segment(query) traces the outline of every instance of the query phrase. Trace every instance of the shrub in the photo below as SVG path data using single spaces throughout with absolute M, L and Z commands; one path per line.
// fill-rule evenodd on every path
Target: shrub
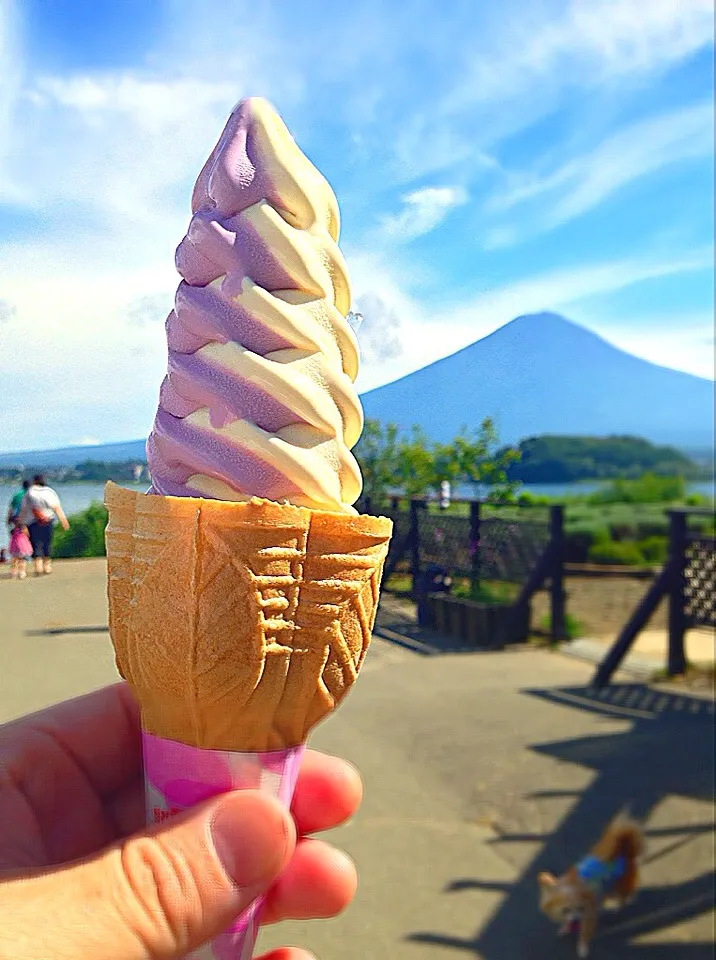
M 565 562 L 578 564 L 587 562 L 590 548 L 595 544 L 609 540 L 609 534 L 607 529 L 603 527 L 575 527 L 566 532 L 564 540 L 564 556 Z
M 593 504 L 630 503 L 634 504 L 683 502 L 686 491 L 686 483 L 683 476 L 658 476 L 654 474 L 646 473 L 640 477 L 633 479 L 616 479 L 607 486 L 591 495 L 588 501 Z
M 589 561 L 596 564 L 634 566 L 642 565 L 645 561 L 639 546 L 634 542 L 626 541 L 622 542 L 607 540 L 595 543 L 589 548 L 588 555 Z
M 653 537 L 666 537 L 668 530 L 668 522 L 665 516 L 662 522 L 649 522 L 643 521 L 638 523 L 636 527 L 636 539 L 639 540 L 649 539 Z
M 633 523 L 614 523 L 609 526 L 609 535 L 608 539 L 615 541 L 624 541 L 635 540 L 637 537 L 637 526 Z
M 457 584 L 452 591 L 452 595 L 460 599 L 466 599 L 476 602 L 488 604 L 511 604 L 513 597 L 513 590 L 509 583 L 499 582 L 488 583 L 481 581 L 476 584 L 462 583 Z
M 84 511 L 69 518 L 70 528 L 66 532 L 60 529 L 56 531 L 53 543 L 53 554 L 59 558 L 96 557 L 105 555 L 104 531 L 107 523 L 107 512 L 103 505 L 94 502 Z
M 572 640 L 580 638 L 584 635 L 584 628 L 581 622 L 575 617 L 569 613 L 565 613 L 564 620 L 565 635 L 567 640 Z M 547 614 L 540 618 L 539 626 L 541 631 L 545 633 L 551 634 L 551 614 Z
M 666 562 L 668 550 L 668 538 L 664 536 L 652 536 L 638 542 L 638 546 L 647 564 L 662 565 Z
M 516 498 L 516 503 L 521 506 L 533 506 L 537 505 L 542 506 L 549 506 L 555 501 L 548 496 L 535 494 L 528 492 L 521 492 Z

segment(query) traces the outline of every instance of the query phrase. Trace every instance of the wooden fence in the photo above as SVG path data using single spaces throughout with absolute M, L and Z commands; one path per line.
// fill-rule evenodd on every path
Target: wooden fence
M 709 513 L 702 510 L 669 510 L 669 545 L 667 562 L 627 621 L 617 639 L 595 673 L 594 684 L 599 689 L 607 684 L 664 597 L 668 598 L 668 649 L 666 669 L 670 676 L 683 674 L 686 669 L 685 632 L 692 627 L 716 627 L 716 539 L 689 529 L 689 517 Z
M 424 584 L 423 571 L 430 566 L 440 568 L 452 576 L 468 578 L 474 586 L 485 580 L 510 582 L 519 585 L 519 592 L 504 626 L 504 633 L 509 634 L 513 621 L 519 621 L 533 594 L 549 583 L 551 602 L 551 635 L 554 640 L 565 640 L 564 539 L 564 511 L 562 506 L 543 507 L 530 505 L 506 508 L 494 507 L 475 500 L 452 500 L 467 505 L 467 515 L 429 511 L 426 498 L 394 499 L 386 506 L 379 509 L 394 520 L 394 534 L 385 569 L 385 579 L 402 568 L 411 576 L 412 596 L 419 604 Z M 369 501 L 359 505 L 366 512 L 373 512 Z

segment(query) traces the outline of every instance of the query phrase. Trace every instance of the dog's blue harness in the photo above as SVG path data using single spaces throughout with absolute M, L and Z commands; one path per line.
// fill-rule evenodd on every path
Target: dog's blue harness
M 612 886 L 625 875 L 627 865 L 625 856 L 618 856 L 613 861 L 605 862 L 591 855 L 583 859 L 576 867 L 578 876 L 591 891 L 597 895 L 602 896 L 609 891 Z

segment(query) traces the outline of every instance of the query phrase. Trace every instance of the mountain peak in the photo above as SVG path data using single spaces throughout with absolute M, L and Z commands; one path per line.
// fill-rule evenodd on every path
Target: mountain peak
M 596 333 L 556 313 L 545 311 L 519 316 L 491 334 L 454 353 L 392 383 L 365 393 L 362 398 L 366 417 L 407 427 L 417 424 L 434 440 L 449 441 L 463 426 L 475 427 L 486 417 L 494 418 L 501 440 L 514 443 L 525 437 L 543 434 L 603 435 L 628 434 L 678 446 L 711 446 L 713 434 L 713 382 L 647 362 L 612 345 Z
M 527 334 L 533 336 L 546 336 L 579 337 L 584 340 L 588 338 L 604 339 L 591 330 L 557 313 L 545 311 L 535 313 L 520 315 L 495 331 L 493 335 L 503 336 L 510 333 Z
M 559 326 L 578 327 L 577 324 L 561 315 L 550 311 L 541 311 L 539 312 L 520 315 L 507 323 L 502 329 L 506 329 L 515 325 L 534 325 L 538 324 L 543 325 Z

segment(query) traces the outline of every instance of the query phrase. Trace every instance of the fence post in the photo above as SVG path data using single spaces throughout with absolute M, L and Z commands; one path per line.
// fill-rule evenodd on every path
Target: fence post
M 669 521 L 669 566 L 672 572 L 669 587 L 668 633 L 668 653 L 667 670 L 669 677 L 685 673 L 687 665 L 685 651 L 685 635 L 687 624 L 685 609 L 685 578 L 687 538 L 687 517 L 683 511 L 668 511 Z
M 365 496 L 362 501 L 363 512 L 368 515 L 372 514 L 372 498 L 369 496 Z
M 552 568 L 550 580 L 551 618 L 551 641 L 556 642 L 566 639 L 564 575 L 564 507 L 560 505 L 553 505 L 550 509 L 550 548 L 552 556 Z
M 391 499 L 391 508 L 393 512 L 398 512 L 400 505 L 400 497 L 393 496 Z
M 419 514 L 422 504 L 416 498 L 411 498 L 409 502 L 410 542 L 412 593 L 414 600 L 419 600 L 418 593 L 420 581 L 420 548 L 419 525 Z
M 480 503 L 477 499 L 470 502 L 470 515 L 469 548 L 471 563 L 471 584 L 474 590 L 479 586 L 481 561 L 480 554 L 481 550 L 480 545 L 481 532 L 480 527 L 481 522 L 480 509 Z

